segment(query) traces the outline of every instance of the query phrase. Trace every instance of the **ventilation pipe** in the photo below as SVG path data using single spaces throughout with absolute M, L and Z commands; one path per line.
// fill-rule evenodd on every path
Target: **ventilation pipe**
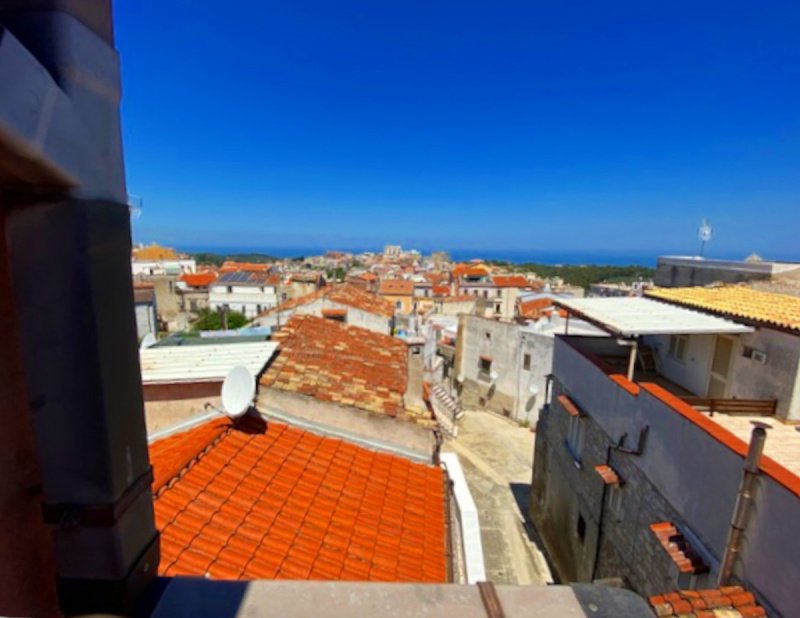
M 742 537 L 746 527 L 748 513 L 752 504 L 756 480 L 759 473 L 759 463 L 762 456 L 766 438 L 766 430 L 762 427 L 755 427 L 752 432 L 747 455 L 744 464 L 743 476 L 740 485 L 721 564 L 717 582 L 718 588 L 727 585 L 732 573 L 739 551 Z

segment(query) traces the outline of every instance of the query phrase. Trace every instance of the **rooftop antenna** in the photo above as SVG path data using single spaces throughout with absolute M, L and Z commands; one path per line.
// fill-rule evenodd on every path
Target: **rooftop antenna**
M 255 377 L 248 367 L 239 364 L 231 369 L 224 380 L 221 391 L 221 400 L 222 410 L 208 404 L 204 407 L 213 409 L 233 419 L 243 416 L 250 408 L 255 397 L 256 389 Z
M 712 229 L 706 218 L 701 221 L 700 227 L 698 229 L 698 238 L 700 241 L 700 245 L 699 256 L 703 257 L 705 246 L 707 242 L 711 239 Z

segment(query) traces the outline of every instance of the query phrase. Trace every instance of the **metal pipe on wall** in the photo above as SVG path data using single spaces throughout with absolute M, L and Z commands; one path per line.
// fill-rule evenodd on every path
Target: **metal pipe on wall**
M 736 502 L 731 520 L 730 527 L 717 581 L 717 587 L 726 585 L 731 576 L 738 554 L 742 537 L 746 527 L 748 513 L 753 500 L 753 493 L 755 486 L 755 482 L 759 473 L 759 463 L 762 456 L 766 438 L 766 430 L 762 427 L 755 427 L 752 432 L 747 455 L 744 464 L 743 474 Z

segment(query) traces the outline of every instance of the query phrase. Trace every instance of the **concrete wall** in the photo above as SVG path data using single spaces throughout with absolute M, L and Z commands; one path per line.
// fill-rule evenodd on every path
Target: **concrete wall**
M 759 328 L 755 332 L 736 336 L 730 370 L 727 397 L 746 399 L 778 399 L 777 417 L 791 420 L 800 420 L 800 392 L 797 387 L 798 375 L 800 371 L 800 337 L 767 328 Z M 658 351 L 661 373 L 672 381 L 699 396 L 706 396 L 716 340 L 715 335 L 693 335 L 688 338 L 688 348 L 685 363 L 669 357 L 669 336 L 645 337 L 645 343 L 654 347 Z M 768 360 L 764 363 L 743 356 L 745 346 L 766 353 Z
M 798 264 L 764 262 L 747 263 L 742 261 L 712 260 L 684 257 L 659 257 L 653 282 L 658 286 L 667 287 L 680 287 L 703 286 L 716 282 L 731 283 L 737 283 L 747 281 L 765 280 L 777 276 L 797 272 L 800 268 Z
M 462 405 L 465 409 L 486 409 L 513 418 L 516 414 L 516 405 L 520 367 L 520 326 L 513 323 L 501 322 L 481 317 L 463 315 L 459 317 L 460 328 L 457 341 L 459 363 L 456 368 L 457 375 L 463 376 L 460 397 Z M 498 377 L 492 385 L 488 379 L 480 377 L 480 356 L 492 356 L 491 372 L 496 372 Z
M 156 334 L 158 330 L 156 315 L 155 305 L 150 303 L 135 304 L 135 314 L 138 340 L 141 340 L 146 334 L 151 333 Z
M 421 461 L 432 462 L 435 446 L 434 436 L 432 430 L 412 423 L 373 413 L 353 407 L 324 402 L 310 397 L 277 389 L 261 387 L 258 397 L 258 409 L 265 414 L 287 419 L 289 422 L 313 424 L 319 431 L 340 436 L 378 450 L 390 451 Z
M 652 347 L 657 353 L 660 362 L 659 369 L 664 376 L 697 396 L 703 396 L 707 394 L 710 371 L 716 339 L 715 335 L 694 335 L 688 337 L 687 342 L 688 346 L 684 363 L 669 355 L 670 336 L 644 337 L 644 344 Z
M 262 311 L 277 306 L 278 302 L 276 288 L 272 286 L 243 286 L 211 285 L 209 289 L 209 307 L 215 311 L 227 304 L 231 310 L 243 313 L 250 319 L 254 318 Z M 231 292 L 227 291 L 230 286 Z
M 651 523 L 672 520 L 700 552 L 706 552 L 713 573 L 722 554 L 741 476 L 746 445 L 689 408 L 676 408 L 660 397 L 658 387 L 643 387 L 637 396 L 620 387 L 584 356 L 558 337 L 554 352 L 554 396 L 565 392 L 587 416 L 578 421 L 584 428 L 584 448 L 578 465 L 565 445 L 567 415 L 556 402 L 538 426 L 530 513 L 561 574 L 584 581 L 591 574 L 592 556 L 601 527 L 600 556 L 596 577 L 622 576 L 636 591 L 646 595 L 668 589 L 673 583 L 669 556 L 647 549 Z M 786 616 L 800 615 L 800 598 L 794 592 L 792 582 L 800 581 L 800 535 L 797 528 L 800 521 L 800 479 L 788 472 L 781 478 L 764 473 L 758 477 L 755 498 L 734 574 L 767 603 Z M 597 487 L 603 488 L 593 466 L 606 462 L 606 448 L 627 434 L 626 446 L 633 447 L 642 428 L 650 428 L 641 456 L 612 453 L 612 463 L 626 482 L 621 490 L 619 516 L 596 523 L 600 510 Z M 579 511 L 588 525 L 584 543 L 576 545 L 565 535 Z

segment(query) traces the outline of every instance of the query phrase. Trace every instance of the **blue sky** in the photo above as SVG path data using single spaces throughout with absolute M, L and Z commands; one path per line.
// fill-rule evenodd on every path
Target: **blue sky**
M 767 257 L 800 258 L 800 2 L 783 2 L 465 2 L 213 2 L 209 0 L 115 0 L 116 29 L 123 74 L 123 122 L 129 193 L 144 197 L 144 212 L 134 224 L 135 239 L 195 248 L 378 247 L 390 241 L 420 247 L 554 251 L 695 252 L 699 219 L 709 217 L 715 232 L 707 254 L 740 258 L 754 250 Z

